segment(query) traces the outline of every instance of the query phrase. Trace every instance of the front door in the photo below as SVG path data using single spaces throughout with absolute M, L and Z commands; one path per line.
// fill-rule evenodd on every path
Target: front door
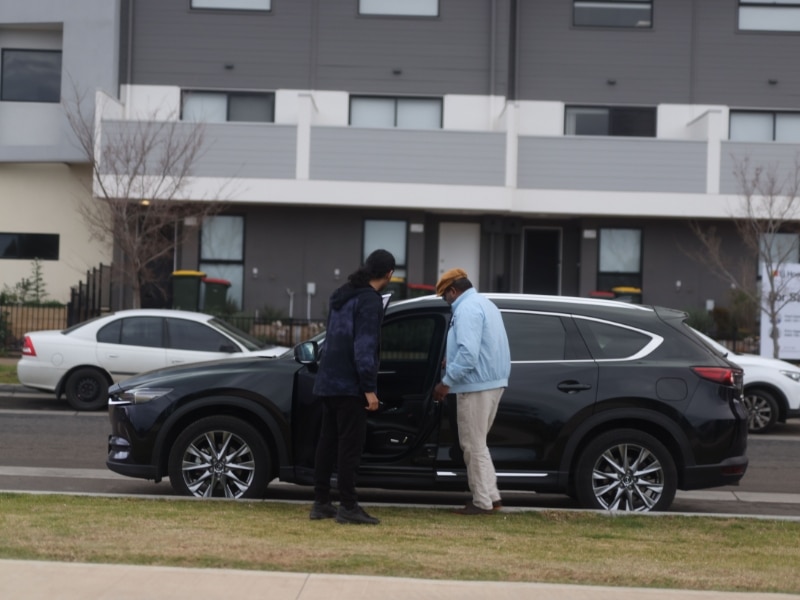
M 453 268 L 461 268 L 466 271 L 470 280 L 477 289 L 479 287 L 480 275 L 480 224 L 474 223 L 450 222 L 444 222 L 439 225 L 438 272 L 437 279 L 445 272 Z
M 561 265 L 561 230 L 556 228 L 532 228 L 524 230 L 522 293 L 553 295 L 559 295 L 561 291 L 560 279 Z

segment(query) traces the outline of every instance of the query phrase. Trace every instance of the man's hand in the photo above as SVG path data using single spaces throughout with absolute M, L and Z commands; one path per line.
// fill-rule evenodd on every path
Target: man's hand
M 445 384 L 440 382 L 435 387 L 433 393 L 433 397 L 436 402 L 444 401 L 449 392 L 450 387 Z
M 366 410 L 371 411 L 377 411 L 379 407 L 379 400 L 377 396 L 374 392 L 366 392 L 365 395 L 367 401 L 367 405 Z

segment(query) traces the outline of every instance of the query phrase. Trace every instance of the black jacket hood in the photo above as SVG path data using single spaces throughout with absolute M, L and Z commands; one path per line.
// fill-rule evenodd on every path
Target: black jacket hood
M 361 294 L 370 292 L 377 293 L 372 287 L 368 285 L 363 287 L 355 287 L 350 282 L 338 288 L 331 296 L 330 301 L 331 308 L 337 310 L 343 307 L 351 299 Z

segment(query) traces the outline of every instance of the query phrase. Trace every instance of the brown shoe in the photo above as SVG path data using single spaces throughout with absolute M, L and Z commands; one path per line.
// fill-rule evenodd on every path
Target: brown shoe
M 498 511 L 502 509 L 503 507 L 502 502 L 501 500 L 497 500 L 492 502 L 492 508 L 494 511 Z
M 455 514 L 466 515 L 489 515 L 494 514 L 495 510 L 493 509 L 483 509 L 477 506 L 470 500 L 463 508 L 457 509 L 453 511 Z

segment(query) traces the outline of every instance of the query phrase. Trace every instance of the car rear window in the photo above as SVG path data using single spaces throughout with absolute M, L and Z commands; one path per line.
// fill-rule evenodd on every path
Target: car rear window
M 120 343 L 126 345 L 152 347 L 163 347 L 163 319 L 159 317 L 135 317 L 122 319 L 122 329 L 120 339 Z
M 610 360 L 631 358 L 644 349 L 655 338 L 642 332 L 619 326 L 611 323 L 589 319 L 577 318 L 576 323 L 587 344 L 592 355 L 597 360 Z
M 167 318 L 168 336 L 168 348 L 196 351 L 216 352 L 241 351 L 233 342 L 218 332 L 203 324 L 183 319 Z

